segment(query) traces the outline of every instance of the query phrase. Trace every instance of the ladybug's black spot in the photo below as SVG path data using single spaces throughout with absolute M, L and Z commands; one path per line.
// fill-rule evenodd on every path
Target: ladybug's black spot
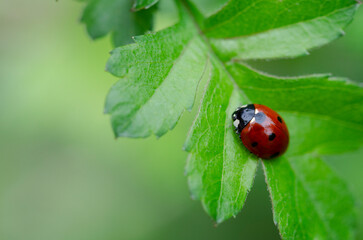
M 282 123 L 282 120 L 280 116 L 277 117 L 277 118 L 280 123 Z
M 281 153 L 277 152 L 273 154 L 273 156 L 272 154 L 270 158 L 274 158 L 278 156 L 278 155 Z
M 276 135 L 273 133 L 269 135 L 269 141 L 271 141 L 275 139 Z
M 252 147 L 255 147 L 259 144 L 257 142 L 253 142 L 252 145 Z
M 255 116 L 255 121 L 260 124 L 261 124 L 265 121 L 266 117 L 266 115 L 262 112 L 258 112 Z

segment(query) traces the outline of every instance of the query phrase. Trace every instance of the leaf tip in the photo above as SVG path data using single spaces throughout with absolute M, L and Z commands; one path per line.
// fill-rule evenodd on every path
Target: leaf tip
M 190 198 L 193 200 L 197 200 L 198 199 L 194 194 L 190 194 Z
M 116 140 L 120 137 L 116 130 L 117 129 L 112 129 L 113 131 L 114 139 Z
M 138 11 L 136 4 L 135 2 L 130 10 L 131 12 L 135 12 Z
M 154 133 L 155 136 L 158 141 L 163 135 L 167 133 L 167 129 L 166 131 L 158 132 Z
M 216 227 L 224 221 L 226 219 L 223 217 L 217 217 L 215 221 L 217 221 L 215 223 L 215 227 Z
M 131 8 L 131 11 L 134 12 L 136 12 L 142 10 L 146 10 L 150 8 L 156 4 L 159 0 L 155 0 L 147 4 L 138 4 L 136 0 Z
M 186 143 L 182 146 L 182 150 L 188 152 L 188 148 L 186 144 Z
M 105 105 L 103 112 L 103 114 L 109 114 L 109 112 L 106 106 Z

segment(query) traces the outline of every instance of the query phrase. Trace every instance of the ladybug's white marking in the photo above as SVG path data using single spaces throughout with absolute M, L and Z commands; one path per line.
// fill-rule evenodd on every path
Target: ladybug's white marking
M 255 117 L 253 117 L 250 122 L 251 123 L 255 122 L 255 120 L 256 122 Z M 258 112 L 259 113 L 258 109 L 255 108 L 255 116 Z
M 237 129 L 238 127 L 240 123 L 240 122 L 237 118 L 233 123 L 233 124 Z

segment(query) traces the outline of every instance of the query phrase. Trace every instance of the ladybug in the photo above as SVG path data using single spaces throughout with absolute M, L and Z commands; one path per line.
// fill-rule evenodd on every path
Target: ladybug
M 232 115 L 233 124 L 236 132 L 240 137 L 244 146 L 252 153 L 263 159 L 271 159 L 282 155 L 287 149 L 289 141 L 289 135 L 287 127 L 283 119 L 273 110 L 266 106 L 258 104 L 249 104 L 238 108 Z

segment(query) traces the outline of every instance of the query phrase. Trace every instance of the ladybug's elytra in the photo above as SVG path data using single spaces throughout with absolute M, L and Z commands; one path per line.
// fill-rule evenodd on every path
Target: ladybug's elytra
M 236 132 L 240 137 L 244 145 L 250 152 L 263 159 L 271 159 L 282 155 L 287 149 L 289 141 L 289 135 L 287 127 L 283 119 L 274 111 L 266 106 L 258 104 L 248 104 L 237 109 L 232 115 L 233 124 Z

